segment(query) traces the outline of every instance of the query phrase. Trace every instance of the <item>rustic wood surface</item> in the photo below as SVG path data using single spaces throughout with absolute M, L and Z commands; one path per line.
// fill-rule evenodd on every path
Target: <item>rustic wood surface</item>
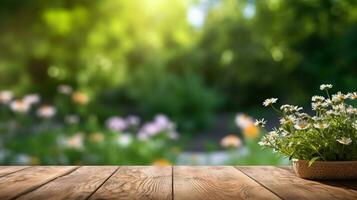
M 296 177 L 290 167 L 254 166 L 239 166 L 235 167 L 227 166 L 176 166 L 170 167 L 144 166 L 27 166 L 0 166 L 0 199 L 34 199 L 38 200 L 47 199 L 130 199 L 175 199 L 179 200 L 206 199 L 280 199 L 357 199 L 357 180 L 341 181 L 318 181 L 306 180 Z

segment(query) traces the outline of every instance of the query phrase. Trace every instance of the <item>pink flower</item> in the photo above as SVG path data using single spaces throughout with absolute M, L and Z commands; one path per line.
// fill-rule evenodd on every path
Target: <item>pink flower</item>
M 127 116 L 126 119 L 127 124 L 131 126 L 135 126 L 139 125 L 140 121 L 140 118 L 134 115 L 129 115 L 131 116 Z
M 167 116 L 160 114 L 154 118 L 154 121 L 144 124 L 144 125 L 140 130 L 138 134 L 138 138 L 144 140 L 148 138 L 156 135 L 161 133 L 165 134 L 171 139 L 176 139 L 178 138 L 178 134 L 175 129 L 175 124 L 169 120 L 169 118 Z
M 113 117 L 109 118 L 106 122 L 106 124 L 107 128 L 113 131 L 121 132 L 127 128 L 128 126 L 127 121 L 120 117 Z
M 36 104 L 40 102 L 40 96 L 37 94 L 28 94 L 30 95 L 26 95 L 24 98 L 24 101 L 31 105 Z

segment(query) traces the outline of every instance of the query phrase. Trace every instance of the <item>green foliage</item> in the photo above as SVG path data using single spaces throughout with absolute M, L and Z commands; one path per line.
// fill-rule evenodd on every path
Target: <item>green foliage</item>
M 132 98 L 140 111 L 141 110 L 151 115 L 162 112 L 174 117 L 174 120 L 180 123 L 182 130 L 187 131 L 205 127 L 211 119 L 215 109 L 220 100 L 218 95 L 215 91 L 205 88 L 201 80 L 196 76 L 188 74 L 180 76 L 174 75 L 176 74 L 164 73 L 151 69 L 151 71 L 143 71 L 134 76 L 133 81 L 127 87 L 128 96 Z
M 202 1 L 127 0 L 79 1 L 64 0 L 54 1 L 30 1 L 18 3 L 7 0 L 0 3 L 0 74 L 2 87 L 20 92 L 38 91 L 50 99 L 54 97 L 56 88 L 59 83 L 67 83 L 88 92 L 98 102 L 93 102 L 102 117 L 119 104 L 135 108 L 135 112 L 151 115 L 153 111 L 168 112 L 178 119 L 193 119 L 188 123 L 179 121 L 179 126 L 185 130 L 204 126 L 214 111 L 221 110 L 225 111 L 253 107 L 262 100 L 256 94 L 263 96 L 278 94 L 281 98 L 298 103 L 305 103 L 304 99 L 312 93 L 312 86 L 324 81 L 332 82 L 340 88 L 350 90 L 357 87 L 357 82 L 355 78 L 357 17 L 356 2 L 352 1 L 318 0 L 304 1 L 254 1 L 240 0 Z M 187 12 L 194 6 L 202 8 L 205 16 L 205 21 L 202 27 L 191 27 L 187 20 Z M 149 91 L 157 88 L 161 91 L 153 94 L 168 95 L 164 98 L 148 97 Z M 99 100 L 110 93 L 113 102 Z M 192 115 L 184 112 L 188 107 L 195 107 Z M 255 11 L 250 15 L 244 14 L 248 6 Z M 198 104 L 196 99 L 203 96 L 207 102 Z M 182 89 L 186 90 L 183 98 L 177 97 Z M 174 92 L 164 92 L 173 86 Z M 220 108 L 217 103 L 217 99 L 221 100 Z M 194 95 L 193 88 L 198 90 Z M 187 100 L 187 96 L 193 97 Z
M 227 96 L 225 105 L 229 109 L 260 104 L 261 100 L 256 94 L 263 97 L 274 95 L 295 103 L 306 103 L 305 99 L 313 94 L 313 86 L 317 86 L 322 82 L 330 82 L 340 88 L 351 91 L 357 87 L 355 64 L 356 60 L 356 36 L 357 13 L 355 1 L 314 0 L 308 1 L 286 1 L 282 0 L 270 1 L 257 1 L 251 2 L 244 0 L 225 0 L 214 4 L 208 13 L 207 18 L 197 45 L 198 57 L 197 71 L 202 74 L 211 86 L 219 87 L 221 92 Z M 255 14 L 251 17 L 247 17 L 244 13 L 244 9 L 249 5 L 255 7 Z

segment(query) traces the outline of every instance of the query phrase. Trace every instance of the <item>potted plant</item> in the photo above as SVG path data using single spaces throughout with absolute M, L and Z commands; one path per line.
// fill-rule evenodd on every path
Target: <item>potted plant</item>
M 313 115 L 303 112 L 302 107 L 291 105 L 283 105 L 278 109 L 275 105 L 278 99 L 274 98 L 266 99 L 262 104 L 267 107 L 270 106 L 274 110 L 281 115 L 279 128 L 275 128 L 262 138 L 262 140 L 258 143 L 262 146 L 273 149 L 274 151 L 286 156 L 293 161 L 293 167 L 296 173 L 300 177 L 310 179 L 350 179 L 357 178 L 357 109 L 352 105 L 357 103 L 357 92 L 344 94 L 340 92 L 330 96 L 329 91 L 333 86 L 329 84 L 322 84 L 319 89 L 326 92 L 327 96 L 312 96 L 312 104 Z M 263 118 L 262 120 L 257 120 L 255 124 L 264 127 L 266 122 Z

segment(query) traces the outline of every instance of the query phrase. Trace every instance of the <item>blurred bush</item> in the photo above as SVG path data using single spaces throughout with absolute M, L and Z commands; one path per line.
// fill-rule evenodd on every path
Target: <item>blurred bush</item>
M 56 86 L 63 83 L 71 85 L 81 91 L 85 91 L 91 100 L 88 107 L 77 110 L 82 115 L 98 114 L 99 122 L 114 113 L 138 113 L 149 119 L 155 112 L 165 112 L 178 121 L 179 128 L 189 133 L 208 124 L 211 117 L 217 112 L 230 112 L 234 110 L 245 110 L 260 104 L 261 100 L 271 96 L 278 96 L 284 101 L 304 104 L 314 88 L 324 82 L 332 83 L 339 89 L 351 91 L 357 87 L 356 73 L 357 51 L 357 18 L 356 1 L 348 0 L 344 1 L 328 0 L 293 1 L 271 0 L 263 1 L 241 0 L 200 0 L 196 1 L 164 0 L 131 0 L 73 1 L 69 0 L 47 1 L 33 1 L 1 0 L 0 5 L 0 89 L 10 89 L 19 94 L 37 91 L 44 95 L 46 101 L 57 101 Z
M 139 110 L 150 115 L 161 112 L 168 114 L 170 116 L 174 116 L 174 120 L 180 123 L 181 127 L 181 130 L 188 132 L 200 128 L 205 128 L 212 118 L 218 103 L 221 101 L 217 92 L 204 86 L 200 78 L 195 75 L 189 74 L 180 76 L 170 73 L 165 73 L 151 69 L 151 70 L 140 73 L 135 77 L 133 82 L 129 85 L 127 87 L 128 96 L 133 99 Z

